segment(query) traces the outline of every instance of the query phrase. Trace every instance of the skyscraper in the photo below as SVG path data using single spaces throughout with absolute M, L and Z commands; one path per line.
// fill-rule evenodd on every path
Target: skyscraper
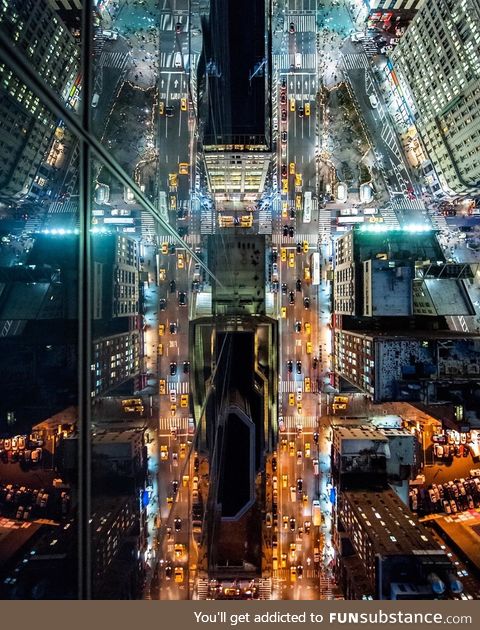
M 59 139 L 63 134 L 62 124 L 56 118 L 7 66 L 0 65 L 0 149 L 2 156 L 0 163 L 0 197 L 8 201 L 37 198 L 46 187 L 51 170 L 56 161 L 48 158 L 56 130 Z M 79 72 L 79 49 L 73 37 L 53 10 L 47 3 L 30 0 L 15 0 L 0 5 L 0 28 L 8 32 L 12 40 L 28 59 L 32 67 L 42 73 L 42 77 L 66 104 L 70 103 Z
M 480 67 L 480 0 L 433 0 L 423 5 L 415 17 L 392 55 L 397 75 L 407 100 L 419 134 L 438 176 L 441 187 L 448 195 L 475 194 L 480 193 L 480 89 L 479 85 Z

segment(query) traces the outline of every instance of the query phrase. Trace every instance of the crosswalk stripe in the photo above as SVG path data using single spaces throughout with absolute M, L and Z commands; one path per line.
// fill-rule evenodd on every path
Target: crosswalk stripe
M 161 431 L 166 431 L 170 432 L 172 428 L 176 428 L 178 431 L 183 432 L 188 431 L 188 417 L 168 417 L 170 418 L 161 417 L 159 420 L 159 427 Z
M 368 67 L 369 63 L 366 55 L 363 51 L 362 53 L 349 53 L 343 55 L 343 61 L 344 65 L 347 70 L 362 69 Z
M 288 29 L 291 22 L 293 22 L 296 32 L 312 32 L 316 33 L 317 29 L 316 23 L 316 19 L 315 15 L 300 15 L 290 14 L 286 16 L 285 21 Z
M 129 53 L 119 52 L 109 52 L 103 51 L 96 62 L 97 66 L 100 67 L 116 68 L 117 69 L 123 70 L 127 64 Z
M 279 244 L 285 247 L 296 247 L 297 242 L 303 241 L 307 241 L 309 244 L 309 249 L 312 250 L 312 247 L 316 247 L 318 243 L 318 235 L 314 234 L 309 234 L 295 233 L 294 238 L 286 237 L 280 234 L 272 234 L 272 240 L 275 244 Z

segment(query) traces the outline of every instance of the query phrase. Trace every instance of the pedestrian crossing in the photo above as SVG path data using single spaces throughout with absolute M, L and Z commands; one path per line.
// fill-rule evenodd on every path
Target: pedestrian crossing
M 194 233 L 196 234 L 189 234 L 182 238 L 189 244 L 193 245 L 195 244 L 199 244 L 201 240 L 201 235 Z M 168 234 L 170 235 L 164 235 L 159 237 L 161 241 L 166 242 L 170 244 L 176 244 L 178 241 L 175 236 Z
M 377 54 L 378 54 L 378 47 L 376 43 L 372 40 L 366 39 L 368 40 L 366 40 L 362 42 L 362 46 L 367 56 L 372 57 Z
M 433 229 L 444 230 L 448 229 L 448 225 L 445 216 L 442 214 L 434 214 L 432 215 L 428 215 L 431 221 Z
M 165 431 L 169 432 L 173 429 L 175 429 L 180 433 L 188 431 L 188 417 L 161 417 L 159 420 L 159 427 L 160 431 Z
M 360 53 L 349 53 L 343 55 L 343 63 L 346 70 L 361 69 L 368 67 L 369 63 L 367 56 L 364 52 Z
M 201 600 L 206 600 L 208 596 L 209 592 L 209 583 L 208 579 L 200 578 L 199 577 L 196 581 L 196 585 L 197 597 L 196 599 Z
M 286 16 L 286 21 L 288 30 L 290 28 L 290 24 L 293 23 L 295 27 L 295 32 L 299 33 L 304 32 L 312 32 L 316 33 L 317 29 L 316 24 L 316 19 L 315 14 L 305 15 L 306 14 L 300 15 L 291 14 Z
M 56 201 L 51 204 L 48 209 L 48 215 L 57 214 L 78 214 L 79 210 L 79 205 L 78 196 L 74 196 L 74 198 L 71 198 L 64 202 L 60 201 Z
M 188 33 L 189 27 L 189 15 L 174 15 L 169 12 L 167 13 L 160 13 L 160 30 L 165 31 L 171 31 L 175 30 L 177 22 L 181 24 L 181 32 Z
M 304 392 L 304 384 L 302 379 L 301 381 L 287 380 L 281 380 L 279 389 L 280 393 L 295 393 L 300 386 Z M 314 393 L 317 391 L 317 386 L 316 381 L 311 381 L 311 388 L 312 386 L 311 392 Z
M 272 208 L 271 204 L 265 205 L 267 206 L 262 206 L 259 211 L 258 220 L 259 224 L 258 231 L 259 234 L 272 234 Z
M 272 242 L 276 244 L 280 245 L 284 247 L 296 247 L 297 242 L 307 241 L 310 247 L 316 247 L 318 243 L 318 234 L 311 234 L 295 233 L 294 237 L 292 238 L 284 236 L 281 234 L 272 234 Z
M 272 583 L 271 578 L 261 578 L 258 585 L 259 595 L 259 600 L 270 600 L 272 592 Z
M 318 428 L 319 417 L 315 416 L 301 416 L 297 415 L 295 416 L 283 416 L 283 419 L 285 430 L 296 430 L 297 425 L 301 425 L 303 429 L 314 428 Z
M 131 53 L 119 52 L 111 52 L 103 51 L 99 56 L 96 62 L 97 67 L 113 68 L 122 71 L 124 70 L 128 62 Z
M 334 600 L 333 589 L 333 584 L 331 579 L 322 572 L 319 579 L 319 595 L 320 595 L 319 599 L 324 600 Z
M 380 210 L 381 217 L 384 219 L 383 225 L 385 225 L 385 227 L 389 227 L 395 229 L 399 228 L 400 226 L 399 220 L 390 203 L 389 203 Z
M 144 240 L 154 242 L 157 231 L 156 226 L 156 221 L 151 213 L 143 210 L 141 212 L 141 235 Z
M 282 568 L 274 571 L 274 580 L 276 579 L 282 581 L 288 581 L 290 576 L 290 568 Z M 310 568 L 303 567 L 303 574 L 301 579 L 313 579 L 317 577 L 317 573 L 315 569 L 310 567 Z M 298 563 L 292 563 L 292 565 L 296 565 Z
M 274 65 L 280 72 L 285 71 L 289 71 L 295 68 L 295 53 L 283 53 L 278 55 L 274 55 Z M 308 53 L 306 54 L 301 54 L 301 61 L 300 68 L 296 68 L 300 72 L 308 71 L 315 72 L 317 65 L 317 57 L 316 53 Z

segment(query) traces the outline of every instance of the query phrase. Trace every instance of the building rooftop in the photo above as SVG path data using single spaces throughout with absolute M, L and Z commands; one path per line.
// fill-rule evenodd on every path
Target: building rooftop
M 364 307 L 364 316 L 409 316 L 412 312 L 412 285 L 413 271 L 411 266 L 399 265 L 390 260 L 368 260 L 363 263 Z
M 334 435 L 340 440 L 378 440 L 385 443 L 388 439 L 377 429 L 368 425 L 364 426 L 337 426 L 334 427 Z
M 434 539 L 419 521 L 417 517 L 408 509 L 394 492 L 390 490 L 382 491 L 349 491 L 342 493 L 343 498 L 349 503 L 357 518 L 359 523 L 364 523 L 364 529 L 372 544 L 376 553 L 392 555 L 416 552 L 421 553 L 436 552 L 443 554 Z

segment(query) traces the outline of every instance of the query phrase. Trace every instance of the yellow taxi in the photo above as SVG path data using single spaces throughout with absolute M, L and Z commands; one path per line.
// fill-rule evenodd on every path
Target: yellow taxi
M 185 458 L 186 454 L 186 445 L 185 443 L 181 443 L 179 449 L 179 455 L 181 459 Z
M 175 195 L 171 195 L 170 198 L 170 205 L 171 209 L 176 209 L 177 205 L 177 199 Z
M 347 403 L 348 405 L 349 400 L 348 396 L 339 395 L 335 395 L 337 396 L 334 396 L 334 402 L 339 403 Z
M 170 408 L 170 412 L 172 416 L 175 416 L 176 414 L 177 408 L 176 404 L 171 404 Z
M 311 391 L 311 381 L 309 377 L 305 377 L 304 382 L 304 389 L 306 393 L 312 392 Z
M 182 97 L 181 100 L 181 111 L 187 111 L 187 99 L 184 97 Z
M 295 266 L 295 256 L 294 252 L 290 252 L 289 254 L 289 258 L 288 263 L 289 267 L 292 268 Z
M 282 202 L 282 218 L 288 218 L 288 202 Z
M 164 379 L 160 379 L 159 382 L 159 391 L 160 395 L 165 395 L 166 393 L 166 382 Z
M 178 182 L 178 177 L 176 173 L 170 173 L 168 176 L 168 177 L 169 186 L 172 188 L 177 188 Z
M 289 171 L 290 175 L 295 175 L 295 163 L 293 162 L 289 164 Z
M 308 442 L 306 442 L 304 448 L 305 457 L 308 458 L 311 456 L 311 452 L 310 443 Z
M 183 475 L 182 480 L 182 485 L 183 487 L 187 487 L 189 482 L 189 475 L 187 474 L 188 475 Z
M 163 336 L 165 332 L 165 325 L 163 324 L 159 324 L 158 328 L 158 332 L 159 336 Z
M 310 322 L 305 322 L 304 327 L 305 333 L 307 334 L 311 334 L 311 326 Z
M 286 452 L 287 450 L 287 441 L 284 437 L 281 442 L 281 450 L 282 452 Z
M 161 356 L 163 356 L 164 348 L 163 350 L 163 345 L 164 344 L 160 343 L 158 345 L 158 354 Z
M 287 253 L 287 252 L 286 248 L 281 247 L 281 261 L 284 262 L 286 261 Z
M 189 164 L 187 163 L 179 163 L 179 174 L 182 175 L 188 175 L 189 169 Z
M 281 568 L 286 568 L 287 566 L 287 555 L 286 553 L 282 553 L 281 556 Z
M 286 318 L 287 312 L 287 311 L 286 307 L 281 307 L 281 318 Z
M 303 251 L 304 253 L 308 253 L 309 249 L 309 245 L 308 241 L 303 241 Z
M 312 352 L 312 347 L 313 349 L 312 343 L 311 341 L 307 341 L 306 344 L 306 352 L 307 354 L 311 354 Z
M 161 445 L 160 450 L 160 457 L 161 461 L 166 461 L 168 458 L 168 447 L 165 445 Z
M 302 415 L 303 411 L 303 407 L 301 402 L 300 401 L 297 405 L 297 413 L 300 415 Z
M 295 404 L 295 394 L 293 393 L 289 393 L 289 404 L 290 406 L 294 406 Z
M 304 268 L 304 280 L 306 281 L 310 281 L 311 278 L 310 269 L 308 266 Z
M 180 406 L 183 408 L 187 408 L 189 402 L 188 397 L 189 399 L 188 394 L 182 394 L 181 397 Z
M 310 103 L 305 103 L 304 106 L 304 112 L 305 116 L 309 116 L 310 114 Z
M 163 281 L 166 279 L 166 270 L 164 268 L 160 268 L 159 271 L 159 278 L 162 282 Z
M 282 486 L 283 488 L 287 488 L 288 486 L 288 474 L 283 474 L 282 477 Z
M 161 249 L 161 253 L 164 254 L 168 254 L 169 249 L 168 244 L 168 242 L 162 242 Z
M 185 552 L 185 548 L 183 544 L 178 543 L 174 545 L 174 553 L 176 558 L 179 558 L 183 556 Z
M 164 101 L 160 101 L 159 106 L 159 111 L 160 115 L 163 115 L 165 112 L 165 105 Z
M 347 408 L 347 404 L 343 403 L 334 403 L 332 406 L 333 411 L 337 411 L 346 410 Z
M 291 456 L 295 456 L 295 443 L 294 441 L 290 441 L 289 444 L 289 455 Z
M 304 493 L 302 497 L 302 498 L 304 505 L 307 505 L 308 503 L 308 494 Z
M 288 192 L 288 180 L 286 179 L 282 179 L 282 194 L 287 194 Z
M 180 269 L 184 269 L 185 266 L 184 255 L 182 252 L 179 252 L 177 258 L 177 268 Z
M 292 98 L 290 100 L 290 110 L 291 112 L 295 112 L 295 100 L 296 99 Z
M 184 572 L 183 567 L 175 567 L 174 576 L 174 581 L 177 583 L 182 583 L 184 580 Z
M 302 177 L 301 173 L 296 173 L 295 176 L 295 186 L 301 188 L 302 184 Z
M 295 208 L 298 210 L 300 210 L 302 206 L 302 198 L 301 194 L 297 194 L 295 197 Z
M 290 580 L 292 583 L 296 582 L 297 575 L 297 571 L 295 566 L 291 566 L 290 569 Z
M 173 503 L 173 497 L 171 496 L 167 496 L 166 501 L 168 506 L 171 506 Z
M 290 543 L 289 550 L 289 555 L 290 559 L 292 562 L 295 561 L 296 553 L 296 543 Z

